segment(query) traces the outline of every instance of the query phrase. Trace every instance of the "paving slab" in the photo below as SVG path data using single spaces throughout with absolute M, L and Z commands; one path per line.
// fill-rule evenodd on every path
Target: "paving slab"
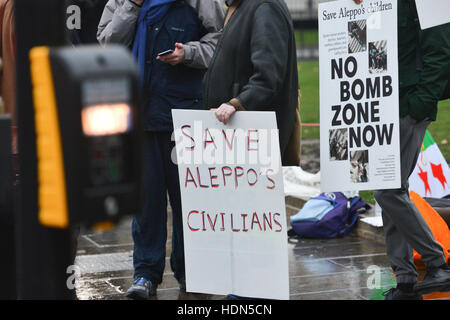
M 289 238 L 288 248 L 290 288 L 290 300 L 377 300 L 385 298 L 382 293 L 395 285 L 395 280 L 386 255 L 384 243 L 365 237 L 358 228 L 367 226 L 359 225 L 346 237 L 335 239 L 303 239 L 296 237 Z M 82 275 L 76 282 L 78 300 L 126 300 L 125 294 L 132 282 L 133 274 L 133 242 L 131 236 L 131 218 L 126 218 L 115 229 L 104 233 L 94 233 L 82 229 L 78 241 L 78 252 L 76 262 Z M 166 266 L 162 283 L 154 300 L 222 300 L 225 296 L 185 293 L 181 292 L 170 268 L 169 258 L 171 247 L 171 221 L 169 213 L 168 226 L 168 239 L 166 249 Z M 427 299 L 450 300 L 450 293 L 424 296 Z M 303 202 L 287 198 L 287 204 L 291 205 L 293 214 Z M 419 275 L 423 278 L 423 272 Z

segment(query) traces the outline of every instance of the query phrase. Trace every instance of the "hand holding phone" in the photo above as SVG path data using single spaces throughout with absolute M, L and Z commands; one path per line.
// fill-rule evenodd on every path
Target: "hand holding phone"
M 180 43 L 175 43 L 175 49 L 173 50 L 169 50 L 162 52 L 158 55 L 157 60 L 158 60 L 171 65 L 174 66 L 178 64 L 183 62 L 185 57 L 185 52 L 184 45 Z
M 165 56 L 174 52 L 171 48 L 170 50 L 167 50 L 162 52 L 158 54 L 158 58 L 159 57 Z

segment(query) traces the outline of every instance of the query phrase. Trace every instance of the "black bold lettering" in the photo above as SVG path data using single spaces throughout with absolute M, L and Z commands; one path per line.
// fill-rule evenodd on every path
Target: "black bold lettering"
M 354 99 L 358 101 L 362 99 L 365 93 L 363 80 L 359 79 L 357 79 L 353 82 L 352 87 L 352 94 Z M 357 91 L 357 89 L 359 86 L 359 91 Z
M 383 96 L 386 97 L 392 95 L 393 91 L 392 84 L 392 80 L 391 76 L 384 76 L 383 79 Z
M 346 75 L 350 78 L 354 77 L 357 71 L 357 61 L 355 57 L 351 56 L 350 57 L 346 59 L 345 64 L 344 66 Z M 350 70 L 350 64 L 352 64 L 353 65 L 352 70 Z
M 342 117 L 346 125 L 352 125 L 355 120 L 356 116 L 356 114 L 354 106 L 351 104 L 347 104 L 344 108 L 342 113 Z M 350 116 L 349 118 L 348 113 L 350 110 Z
M 365 127 L 363 131 L 363 137 L 364 145 L 368 147 L 370 147 L 374 145 L 376 139 L 375 130 L 372 126 L 369 125 Z M 368 135 L 370 132 L 370 138 L 369 140 Z
M 340 126 L 342 122 L 339 120 L 338 119 L 340 114 L 341 108 L 341 106 L 339 105 L 334 105 L 336 106 L 332 106 L 332 111 L 336 112 L 335 113 L 332 122 L 332 126 Z
M 386 124 L 382 126 L 382 129 L 380 129 L 380 126 L 377 126 L 377 134 L 380 145 L 384 145 L 385 144 L 385 140 L 387 145 L 390 145 L 392 141 L 394 124 L 390 124 L 389 128 L 388 130 L 388 126 Z
M 340 102 L 345 102 L 349 100 L 351 96 L 350 93 L 350 83 L 347 81 L 341 81 L 340 85 L 341 89 L 340 91 L 341 95 L 340 100 L 342 101 Z
M 378 122 L 380 121 L 379 112 L 379 108 L 377 108 L 379 105 L 379 101 L 372 101 L 371 104 L 371 121 L 374 122 Z
M 364 121 L 365 123 L 369 122 L 369 103 L 367 102 L 365 102 L 363 106 L 362 102 L 357 104 L 358 116 L 358 123 L 362 123 Z
M 361 146 L 361 128 L 359 127 L 357 127 L 355 131 L 355 128 L 349 128 L 349 134 L 350 148 L 354 148 L 355 147 L 360 148 Z
M 367 78 L 366 83 L 366 88 L 367 92 L 366 93 L 367 99 L 379 98 L 380 96 L 380 92 L 381 88 L 380 83 L 380 77 L 376 77 L 375 79 Z
M 342 64 L 342 58 L 340 58 L 339 61 L 339 66 L 334 58 L 331 62 L 332 74 L 332 78 L 330 79 L 334 80 L 336 77 L 336 73 L 338 74 L 338 78 L 341 79 L 342 79 L 343 75 Z

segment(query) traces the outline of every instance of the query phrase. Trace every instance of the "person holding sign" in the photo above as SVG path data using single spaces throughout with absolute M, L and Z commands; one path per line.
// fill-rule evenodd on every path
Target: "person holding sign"
M 175 146 L 171 138 L 173 129 L 172 109 L 202 109 L 202 78 L 214 52 L 223 24 L 225 14 L 221 0 L 110 0 L 106 6 L 98 30 L 98 39 L 102 44 L 119 43 L 131 47 L 138 64 L 143 92 L 143 111 L 145 131 L 144 144 L 144 201 L 143 212 L 133 220 L 132 231 L 134 243 L 134 283 L 128 291 L 127 296 L 134 299 L 146 299 L 156 294 L 156 288 L 162 281 L 166 258 L 167 224 L 167 193 L 171 204 L 173 227 L 171 265 L 175 277 L 180 285 L 180 289 L 185 290 L 185 262 L 180 188 L 177 165 L 172 161 L 172 152 Z
M 204 106 L 215 111 L 218 120 L 227 125 L 235 111 L 276 111 L 278 126 L 283 165 L 299 166 L 300 157 L 300 119 L 298 111 L 298 77 L 296 47 L 291 16 L 285 3 L 281 0 L 227 0 L 226 3 L 230 8 L 227 15 L 221 40 L 204 79 Z
M 436 120 L 438 103 L 444 92 L 450 72 L 450 23 L 424 30 L 420 30 L 414 0 L 398 0 L 399 75 L 400 79 L 400 118 L 401 176 L 402 185 L 401 189 L 375 191 L 374 195 L 383 210 L 383 219 L 386 238 L 386 250 L 397 279 L 397 287 L 390 290 L 386 295 L 386 300 L 405 300 L 422 299 L 422 294 L 438 291 L 450 291 L 450 269 L 446 263 L 442 248 L 436 241 L 430 229 L 414 204 L 409 198 L 408 189 L 408 180 L 416 165 L 422 142 L 427 128 L 431 122 Z M 420 253 L 427 267 L 427 273 L 424 280 L 417 284 L 417 273 L 413 259 L 413 249 Z M 357 4 L 361 4 L 363 0 L 353 0 Z

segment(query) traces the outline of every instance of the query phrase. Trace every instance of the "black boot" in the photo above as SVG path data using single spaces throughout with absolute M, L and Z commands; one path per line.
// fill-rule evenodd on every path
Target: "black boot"
M 383 294 L 385 296 L 385 300 L 423 300 L 422 296 L 413 291 L 404 291 L 397 287 L 398 288 L 393 288 Z
M 422 282 L 417 284 L 414 289 L 416 293 L 422 294 L 426 294 L 434 292 L 445 292 L 450 291 L 450 269 L 447 264 L 441 265 L 443 266 L 432 268 L 427 270 L 427 274 Z

